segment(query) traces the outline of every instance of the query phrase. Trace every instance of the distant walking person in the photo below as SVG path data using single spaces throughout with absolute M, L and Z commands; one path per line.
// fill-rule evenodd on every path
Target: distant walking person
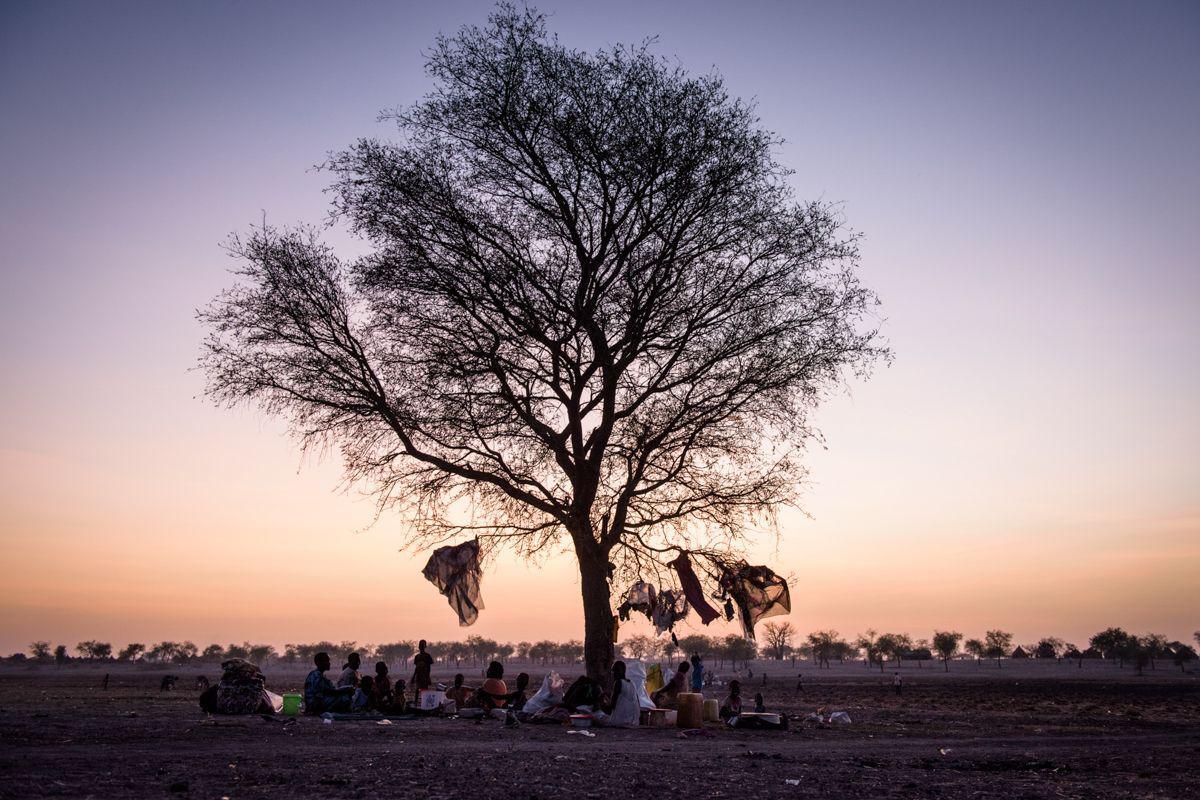
M 803 682 L 803 677 L 802 673 L 798 673 L 797 677 L 796 692 L 799 693 L 803 693 L 804 689 Z
M 902 678 L 901 673 L 897 671 L 894 673 L 893 684 L 894 689 L 896 694 L 899 695 L 902 693 Z
M 432 684 L 431 671 L 433 659 L 426 651 L 427 647 L 427 641 L 423 639 L 418 642 L 418 653 L 413 657 L 414 669 L 412 680 L 414 691 L 414 699 L 418 701 L 421 690 L 430 688 Z

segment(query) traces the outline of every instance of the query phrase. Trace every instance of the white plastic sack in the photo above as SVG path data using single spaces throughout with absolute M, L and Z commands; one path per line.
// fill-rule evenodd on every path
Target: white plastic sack
M 832 724 L 851 724 L 852 721 L 850 716 L 847 712 L 841 711 L 837 711 L 830 714 L 829 721 Z
M 634 686 L 640 708 L 648 709 L 655 707 L 646 689 L 646 667 L 641 661 L 627 660 L 626 665 L 626 677 Z
M 545 677 L 539 690 L 530 698 L 526 702 L 522 710 L 526 714 L 532 715 L 561 703 L 563 699 L 563 680 L 557 672 L 552 672 Z

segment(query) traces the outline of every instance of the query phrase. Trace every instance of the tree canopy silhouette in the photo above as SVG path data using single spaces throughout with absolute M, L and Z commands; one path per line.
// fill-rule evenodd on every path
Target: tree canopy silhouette
M 396 142 L 364 139 L 331 157 L 333 215 L 372 245 L 369 255 L 343 262 L 309 229 L 260 228 L 230 242 L 241 279 L 199 315 L 211 331 L 202 357 L 211 396 L 221 403 L 257 402 L 267 412 L 285 417 L 305 444 L 339 448 L 348 481 L 370 487 L 384 509 L 401 510 L 412 524 L 405 544 L 422 548 L 468 534 L 479 537 L 487 553 L 506 543 L 527 555 L 566 544 L 578 560 L 584 606 L 586 666 L 592 677 L 606 677 L 612 660 L 613 582 L 665 572 L 665 563 L 682 551 L 718 560 L 735 558 L 745 531 L 797 497 L 811 409 L 831 390 L 885 354 L 869 317 L 876 298 L 856 277 L 857 245 L 830 204 L 796 202 L 774 154 L 779 139 L 761 129 L 751 106 L 728 95 L 718 75 L 692 76 L 650 52 L 649 44 L 583 53 L 559 45 L 537 12 L 501 5 L 485 25 L 439 38 L 427 61 L 433 91 L 415 105 L 384 115 L 399 127 Z

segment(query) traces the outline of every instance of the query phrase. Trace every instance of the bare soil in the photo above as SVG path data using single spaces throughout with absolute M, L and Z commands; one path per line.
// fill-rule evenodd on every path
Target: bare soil
M 836 728 L 796 722 L 788 732 L 744 732 L 712 726 L 704 737 L 682 738 L 676 729 L 596 730 L 594 739 L 561 727 L 525 725 L 511 730 L 489 720 L 481 724 L 455 719 L 426 719 L 383 726 L 372 722 L 333 722 L 313 718 L 209 717 L 198 710 L 193 683 L 199 669 L 177 669 L 179 689 L 160 693 L 161 670 L 126 667 L 4 667 L 0 674 L 0 797 L 278 798 L 287 797 L 539 798 L 686 797 L 1180 798 L 1200 796 L 1200 678 L 1165 666 L 1139 677 L 1109 664 L 1005 664 L 1003 669 L 956 662 L 947 675 L 939 665 L 905 665 L 903 694 L 894 694 L 890 674 L 848 663 L 826 670 L 770 664 L 765 687 L 760 664 L 746 688 L 766 694 L 768 708 L 803 715 L 819 708 L 848 711 L 854 723 Z M 295 690 L 303 683 L 303 668 L 279 666 L 266 670 L 273 691 Z M 537 686 L 547 667 L 526 667 Z M 805 673 L 805 691 L 795 692 L 796 670 Z M 108 691 L 99 688 L 105 671 L 113 673 Z M 471 683 L 477 669 L 462 668 Z M 579 668 L 557 667 L 565 676 Z

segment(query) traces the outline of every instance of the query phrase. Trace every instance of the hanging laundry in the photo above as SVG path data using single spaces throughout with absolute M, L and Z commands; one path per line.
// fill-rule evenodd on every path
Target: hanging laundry
M 424 577 L 437 586 L 459 618 L 460 626 L 471 626 L 477 619 L 479 610 L 484 609 L 480 593 L 481 569 L 479 562 L 479 540 L 475 539 L 458 545 L 442 547 L 435 550 L 423 570 Z
M 699 580 L 694 570 L 687 552 L 681 552 L 677 558 L 667 564 L 679 574 L 682 590 L 690 606 L 695 609 L 703 624 L 707 625 L 719 618 L 720 614 L 706 600 Z
M 672 630 L 675 624 L 686 616 L 688 612 L 687 598 L 683 593 L 668 589 L 660 591 L 652 615 L 652 621 L 658 634 Z
M 742 623 L 744 634 L 747 639 L 754 640 L 754 626 L 764 618 L 790 613 L 790 591 L 786 580 L 764 566 L 751 566 L 742 561 L 722 564 L 722 574 L 720 580 L 722 588 L 726 590 L 737 609 Z
M 623 601 L 618 608 L 618 616 L 621 621 L 628 621 L 631 612 L 637 611 L 645 614 L 649 620 L 653 621 L 653 612 L 657 602 L 656 592 L 653 586 L 639 580 L 633 584 L 626 593 Z

